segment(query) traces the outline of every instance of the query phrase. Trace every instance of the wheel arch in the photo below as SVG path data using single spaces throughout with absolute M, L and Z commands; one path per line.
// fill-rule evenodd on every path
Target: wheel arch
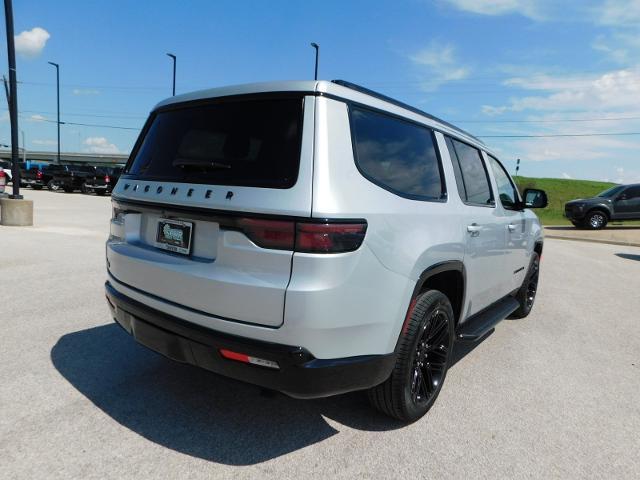
M 456 328 L 461 318 L 465 299 L 466 289 L 466 270 L 462 260 L 449 260 L 433 264 L 422 272 L 417 280 L 406 312 L 405 317 L 396 342 L 396 350 L 415 305 L 417 297 L 424 291 L 433 289 L 441 291 L 448 298 L 452 305 L 455 319 Z
M 611 220 L 611 216 L 612 214 L 607 206 L 600 204 L 590 207 L 585 213 L 585 218 L 590 214 L 595 211 L 599 211 L 605 214 L 607 218 L 607 222 Z

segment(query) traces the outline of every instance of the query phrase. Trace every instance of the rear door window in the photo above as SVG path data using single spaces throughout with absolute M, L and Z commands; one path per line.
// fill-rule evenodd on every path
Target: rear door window
M 464 189 L 464 196 L 461 195 L 462 200 L 469 204 L 481 206 L 494 206 L 495 203 L 487 170 L 486 169 L 480 151 L 474 147 L 454 139 L 448 139 L 448 144 L 451 151 L 451 157 L 457 177 L 459 192 Z M 458 165 L 454 164 L 458 161 Z
M 182 182 L 274 188 L 290 188 L 296 183 L 299 168 L 302 127 L 303 97 L 297 98 L 221 100 L 199 105 L 178 107 L 155 114 L 132 161 L 125 172 L 142 179 L 168 180 Z
M 351 116 L 354 148 L 357 166 L 368 179 L 393 193 L 410 198 L 431 200 L 444 198 L 445 192 L 441 166 L 436 150 L 433 132 L 427 127 L 367 109 L 351 107 Z

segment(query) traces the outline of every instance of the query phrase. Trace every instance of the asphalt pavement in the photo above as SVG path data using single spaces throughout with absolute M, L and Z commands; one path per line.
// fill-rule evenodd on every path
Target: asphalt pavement
M 537 478 L 640 478 L 640 248 L 548 239 L 545 244 L 539 293 L 533 313 L 525 320 L 504 321 L 474 349 L 457 348 L 456 358 L 437 403 L 424 418 L 408 427 L 374 412 L 360 393 L 312 401 L 294 400 L 188 366 L 177 364 L 134 343 L 110 318 L 103 294 L 105 276 L 104 247 L 110 213 L 109 198 L 28 190 L 25 195 L 35 201 L 35 227 L 0 227 L 0 478 L 161 478 Z

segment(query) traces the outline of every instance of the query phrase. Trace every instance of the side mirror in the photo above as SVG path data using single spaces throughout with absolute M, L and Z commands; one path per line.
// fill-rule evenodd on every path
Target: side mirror
M 546 192 L 542 190 L 538 189 L 525 189 L 523 193 L 523 198 L 524 200 L 523 204 L 524 208 L 545 208 L 548 204 L 548 200 Z
M 627 200 L 628 198 L 626 194 L 627 193 L 623 193 L 615 199 L 618 201 L 623 200 Z

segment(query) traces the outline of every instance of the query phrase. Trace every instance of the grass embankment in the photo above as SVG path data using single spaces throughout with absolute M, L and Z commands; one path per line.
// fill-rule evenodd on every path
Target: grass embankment
M 616 184 L 615 183 L 580 180 L 541 178 L 515 177 L 515 181 L 522 192 L 526 188 L 536 188 L 545 190 L 548 196 L 549 203 L 547 208 L 535 211 L 541 221 L 545 225 L 568 225 L 571 223 L 567 219 L 563 217 L 564 206 L 567 201 L 575 199 L 592 197 Z

